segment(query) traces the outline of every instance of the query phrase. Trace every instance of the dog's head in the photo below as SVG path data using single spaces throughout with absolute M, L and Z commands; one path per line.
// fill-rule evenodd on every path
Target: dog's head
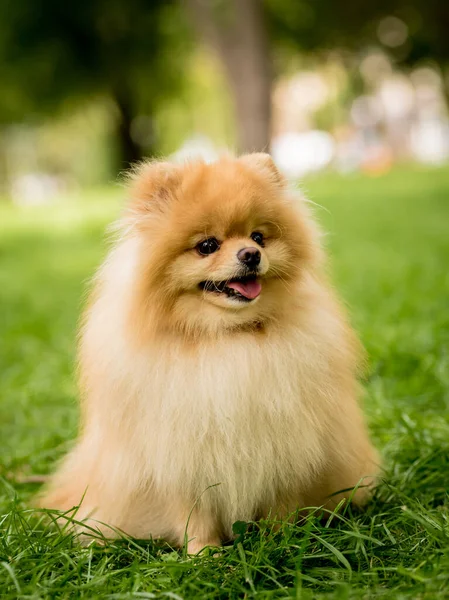
M 138 328 L 155 325 L 197 335 L 214 335 L 221 332 L 255 326 L 260 328 L 269 322 L 279 320 L 287 311 L 302 271 L 312 264 L 318 252 L 313 227 L 299 199 L 288 193 L 283 179 L 267 154 L 252 154 L 236 159 L 225 157 L 211 164 L 196 160 L 182 166 L 168 163 L 147 163 L 138 168 L 133 178 L 127 221 L 132 224 L 131 232 L 139 238 L 139 264 L 136 279 L 134 310 L 134 326 Z

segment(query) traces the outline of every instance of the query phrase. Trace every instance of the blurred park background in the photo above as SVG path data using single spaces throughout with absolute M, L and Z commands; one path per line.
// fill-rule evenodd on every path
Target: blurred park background
M 82 0 L 68 4 L 55 0 L 2 0 L 0 7 L 0 63 L 1 77 L 0 114 L 0 194 L 22 204 L 50 202 L 64 191 L 115 181 L 118 173 L 143 156 L 185 156 L 196 154 L 212 159 L 224 146 L 239 151 L 270 150 L 284 173 L 295 178 L 326 167 L 343 172 L 361 170 L 372 175 L 386 172 L 397 162 L 440 164 L 449 159 L 449 6 L 445 0 L 346 0 L 337 5 L 331 0 Z

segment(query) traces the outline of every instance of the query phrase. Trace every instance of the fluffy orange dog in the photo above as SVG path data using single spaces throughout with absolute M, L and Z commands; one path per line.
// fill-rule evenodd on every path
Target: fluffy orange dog
M 82 431 L 79 441 L 49 486 L 41 505 L 66 510 L 81 503 L 77 516 L 113 537 L 117 528 L 134 537 L 160 537 L 182 546 L 188 523 L 189 553 L 232 537 L 232 524 L 237 520 L 253 520 L 270 514 L 282 517 L 300 507 L 335 504 L 345 496 L 363 504 L 376 471 L 377 455 L 370 444 L 357 401 L 356 369 L 358 344 L 324 278 L 318 235 L 304 202 L 290 193 L 268 154 L 253 154 L 236 159 L 225 157 L 210 165 L 198 160 L 182 166 L 166 163 L 144 163 L 133 177 L 128 208 L 120 223 L 120 238 L 99 271 L 82 330 L 80 356 L 82 395 Z

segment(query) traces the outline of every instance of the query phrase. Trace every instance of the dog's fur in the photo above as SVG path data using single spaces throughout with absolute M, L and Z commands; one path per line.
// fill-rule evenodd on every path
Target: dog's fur
M 190 553 L 232 537 L 232 524 L 237 520 L 252 520 L 269 515 L 285 516 L 300 507 L 327 505 L 332 508 L 345 496 L 360 504 L 367 499 L 379 459 L 368 438 L 358 403 L 357 367 L 359 346 L 324 278 L 318 232 L 304 200 L 291 193 L 268 155 L 254 154 L 236 159 L 225 157 L 210 165 L 198 160 L 182 166 L 159 162 L 143 164 L 132 177 L 129 205 L 119 225 L 120 238 L 99 271 L 81 332 L 80 365 L 82 396 L 82 430 L 79 441 L 49 485 L 41 506 L 66 510 L 81 502 L 77 516 L 100 528 L 105 535 L 115 535 L 108 525 L 137 537 L 161 537 L 182 546 L 187 524 Z M 199 288 L 199 282 L 231 280 L 239 267 L 236 254 L 241 248 L 258 245 L 249 237 L 254 230 L 264 234 L 259 276 L 262 287 L 261 296 L 247 303 Z M 219 251 L 204 257 L 197 252 L 197 243 L 214 236 L 221 244 Z

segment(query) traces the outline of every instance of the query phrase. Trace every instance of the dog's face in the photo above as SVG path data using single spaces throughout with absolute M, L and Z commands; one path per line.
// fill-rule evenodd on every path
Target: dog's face
M 195 334 L 209 334 L 256 325 L 260 326 L 271 320 L 278 320 L 288 308 L 288 299 L 304 267 L 314 258 L 315 250 L 313 230 L 307 218 L 287 193 L 282 179 L 268 155 L 256 154 L 236 159 L 224 158 L 212 164 L 196 162 L 181 166 L 158 163 L 146 165 L 137 173 L 132 192 L 131 212 L 142 243 L 136 294 L 142 319 L 155 318 L 165 327 L 172 327 Z M 151 316 L 144 316 L 145 306 L 150 310 Z

